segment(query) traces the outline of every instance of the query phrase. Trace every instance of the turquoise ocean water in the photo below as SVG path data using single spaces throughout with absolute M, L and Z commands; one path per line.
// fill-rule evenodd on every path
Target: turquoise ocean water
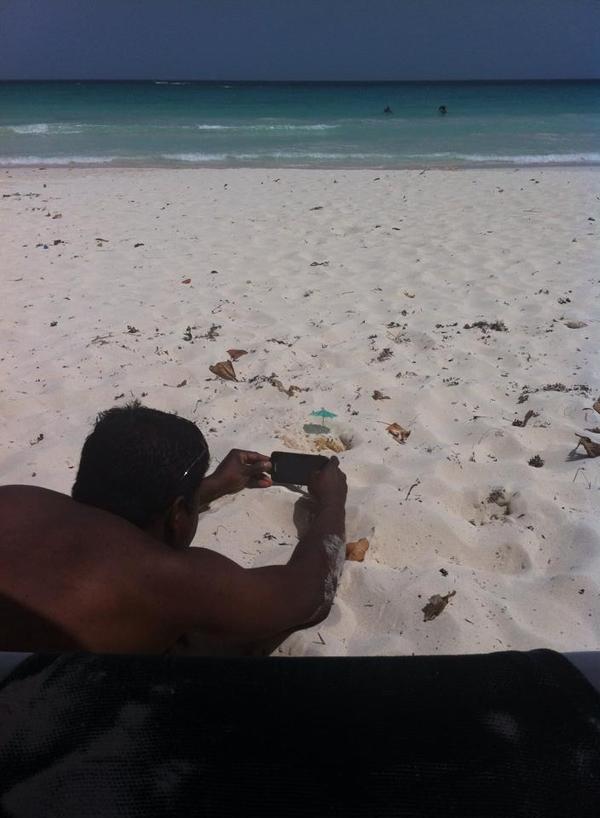
M 586 82 L 418 83 L 310 83 L 82 82 L 0 83 L 0 166 L 30 165 L 107 164 L 136 166 L 281 167 L 414 167 L 547 164 L 600 164 L 600 81 Z M 437 112 L 440 105 L 447 106 L 447 116 Z M 382 113 L 390 105 L 392 113 Z

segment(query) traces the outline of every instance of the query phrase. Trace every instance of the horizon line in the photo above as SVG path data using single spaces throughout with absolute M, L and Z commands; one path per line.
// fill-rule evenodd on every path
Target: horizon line
M 463 83 L 517 83 L 536 82 L 540 83 L 549 82 L 600 82 L 600 75 L 596 77 L 548 78 L 510 78 L 488 79 L 479 78 L 459 79 L 319 79 L 286 79 L 282 80 L 264 79 L 206 79 L 171 77 L 126 78 L 38 78 L 0 78 L 0 83 L 54 82 L 103 83 L 145 83 L 149 82 L 221 84 L 225 83 L 242 84 L 355 84 L 371 83 L 376 84 L 388 84 L 405 83 L 418 84 L 435 83 L 440 84 Z

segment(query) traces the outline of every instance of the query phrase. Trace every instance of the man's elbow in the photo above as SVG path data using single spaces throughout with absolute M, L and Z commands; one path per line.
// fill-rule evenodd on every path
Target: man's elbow
M 321 623 L 327 619 L 331 610 L 332 602 L 324 602 L 317 610 L 317 612 L 311 617 L 310 621 L 306 623 L 305 627 L 312 627 L 317 625 Z
M 311 627 L 321 623 L 329 616 L 335 597 L 335 588 L 328 588 L 327 585 L 321 589 L 313 601 L 312 612 L 304 627 Z

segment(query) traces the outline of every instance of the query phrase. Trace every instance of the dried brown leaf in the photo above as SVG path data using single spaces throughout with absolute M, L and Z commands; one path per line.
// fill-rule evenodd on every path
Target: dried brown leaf
M 390 399 L 389 396 L 384 395 L 381 391 L 375 389 L 371 397 L 375 400 L 381 400 Z
M 209 368 L 212 373 L 225 380 L 237 381 L 237 377 L 231 361 L 223 361 L 210 366 Z
M 192 279 L 190 278 L 186 278 L 181 281 L 181 284 L 190 284 Z
M 410 431 L 405 429 L 397 423 L 391 423 L 387 428 L 388 433 L 392 435 L 399 443 L 405 443 L 411 433 Z
M 593 405 L 593 409 L 597 412 L 600 413 L 600 396 Z
M 438 617 L 443 611 L 447 605 L 450 598 L 456 594 L 456 590 L 454 590 L 445 595 L 440 595 L 436 594 L 431 596 L 427 604 L 421 609 L 424 614 L 424 622 L 430 621 Z
M 369 542 L 367 538 L 362 538 L 357 541 L 346 543 L 346 559 L 353 561 L 364 561 L 366 552 L 369 548 Z
M 600 456 L 600 444 L 596 442 L 591 440 L 589 437 L 580 435 L 575 433 L 578 438 L 579 438 L 579 442 L 575 448 L 576 450 L 581 444 L 585 450 L 588 457 L 596 457 Z
M 228 349 L 226 352 L 234 362 L 244 355 L 248 354 L 247 350 L 239 349 Z

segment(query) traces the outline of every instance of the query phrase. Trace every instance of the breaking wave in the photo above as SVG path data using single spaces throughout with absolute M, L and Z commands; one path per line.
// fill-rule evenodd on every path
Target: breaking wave
M 112 162 L 119 161 L 122 157 L 114 156 L 76 156 L 54 157 L 28 156 L 6 157 L 0 156 L 0 166 L 56 166 L 79 165 L 90 165 L 109 164 Z
M 416 154 L 408 154 L 407 158 L 424 161 L 437 160 L 457 161 L 475 163 L 526 165 L 564 164 L 593 164 L 600 163 L 600 153 L 594 152 L 555 154 L 530 154 L 518 155 L 496 154 L 467 154 L 444 152 L 446 153 Z
M 42 135 L 65 134 L 79 133 L 86 126 L 74 123 L 35 123 L 24 125 L 10 125 L 0 126 L 0 130 L 5 129 L 19 135 Z

